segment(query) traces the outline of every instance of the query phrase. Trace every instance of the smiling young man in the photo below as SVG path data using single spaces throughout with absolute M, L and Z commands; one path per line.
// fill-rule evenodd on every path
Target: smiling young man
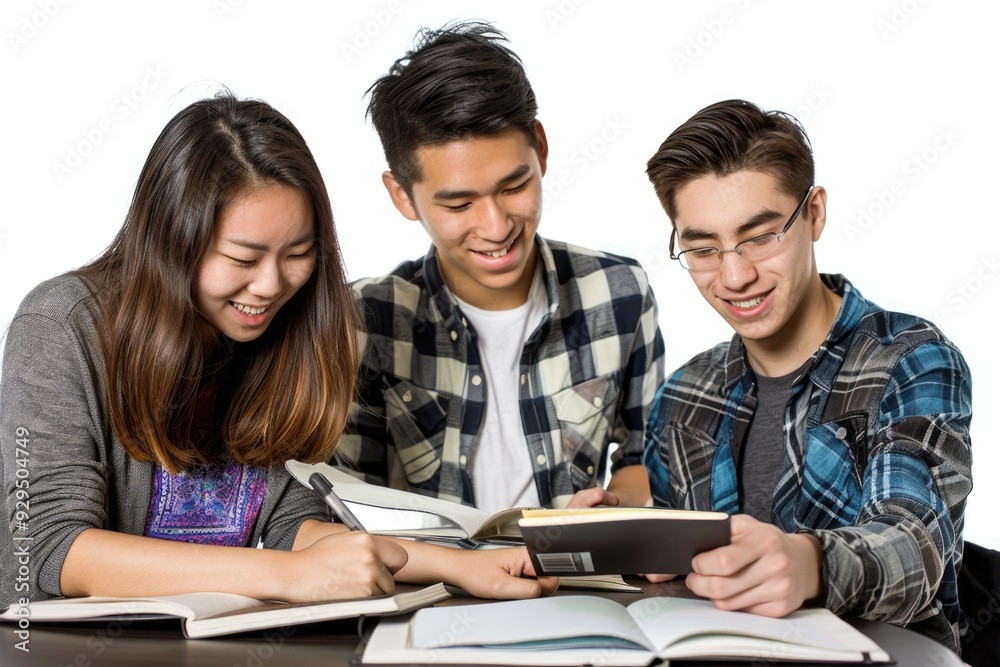
M 813 250 L 825 227 L 827 191 L 815 184 L 812 151 L 802 127 L 790 116 L 737 100 L 707 106 L 673 132 L 649 161 L 647 173 L 672 224 L 671 256 L 687 269 L 703 297 L 735 330 L 733 339 L 698 355 L 666 379 L 651 408 L 644 455 L 655 505 L 732 513 L 732 544 L 696 556 L 687 586 L 721 606 L 779 617 L 805 604 L 823 604 L 836 613 L 909 626 L 957 650 L 961 620 L 955 583 L 962 556 L 965 500 L 971 488 L 970 452 L 971 382 L 962 355 L 933 324 L 914 316 L 886 311 L 868 301 L 843 276 L 819 274 Z
M 635 261 L 544 239 L 537 234 L 548 146 L 534 94 L 519 58 L 504 44 L 504 36 L 485 23 L 459 23 L 419 34 L 417 45 L 372 86 L 368 111 L 383 145 L 389 167 L 382 179 L 397 210 L 425 228 L 433 244 L 426 256 L 401 264 L 388 276 L 358 281 L 355 286 L 363 301 L 369 335 L 360 373 L 358 402 L 335 454 L 337 462 L 374 482 L 492 510 L 519 506 L 583 506 L 601 504 L 645 504 L 650 496 L 641 458 L 646 409 L 663 377 L 663 345 L 657 323 L 657 308 L 645 274 Z M 608 490 L 601 488 L 610 444 L 617 443 Z

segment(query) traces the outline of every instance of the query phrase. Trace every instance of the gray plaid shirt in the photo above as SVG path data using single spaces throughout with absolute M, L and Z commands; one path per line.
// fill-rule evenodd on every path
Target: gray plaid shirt
M 612 470 L 641 463 L 643 434 L 647 408 L 663 378 L 663 343 L 657 322 L 657 307 L 646 275 L 636 261 L 536 237 L 550 308 L 523 348 L 520 363 L 520 416 L 541 504 L 562 507 L 576 491 L 601 484 L 609 444 L 620 444 L 612 456 Z M 358 397 L 335 455 L 335 463 L 361 473 L 370 482 L 472 505 L 474 497 L 468 469 L 485 416 L 486 382 L 481 365 L 476 334 L 443 281 L 433 246 L 425 257 L 399 265 L 390 275 L 357 281 L 354 286 L 363 300 L 368 335 L 360 373 Z

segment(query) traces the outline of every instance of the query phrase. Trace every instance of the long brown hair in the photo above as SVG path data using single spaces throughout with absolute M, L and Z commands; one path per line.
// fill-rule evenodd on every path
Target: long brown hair
M 103 317 L 98 329 L 108 374 L 110 425 L 121 444 L 133 459 L 156 462 L 173 473 L 212 459 L 193 435 L 196 398 L 206 364 L 223 341 L 197 310 L 192 293 L 196 272 L 209 247 L 215 222 L 222 209 L 247 191 L 265 184 L 281 184 L 304 192 L 314 212 L 316 260 L 313 275 L 281 309 L 263 335 L 253 343 L 252 354 L 232 393 L 222 423 L 221 441 L 225 456 L 245 465 L 274 466 L 292 458 L 308 461 L 329 459 L 347 419 L 355 386 L 359 355 L 357 337 L 361 322 L 354 297 L 345 276 L 328 195 L 317 164 L 300 133 L 284 115 L 262 101 L 238 99 L 228 93 L 193 103 L 174 116 L 156 140 L 140 174 L 125 223 L 110 247 L 97 259 L 77 272 L 91 288 Z

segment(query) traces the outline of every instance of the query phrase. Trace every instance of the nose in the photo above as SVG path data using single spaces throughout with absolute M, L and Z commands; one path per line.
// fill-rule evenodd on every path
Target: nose
M 758 275 L 754 263 L 745 258 L 738 250 L 733 250 L 722 253 L 721 258 L 722 263 L 719 268 L 721 284 L 728 289 L 736 291 L 745 287 L 754 281 Z
M 248 291 L 255 296 L 269 300 L 277 296 L 283 288 L 284 281 L 279 264 L 275 261 L 268 261 L 259 263 L 248 287 Z
M 479 236 L 485 240 L 498 243 L 504 241 L 509 234 L 512 224 L 504 208 L 492 197 L 485 197 L 481 212 L 479 223 Z

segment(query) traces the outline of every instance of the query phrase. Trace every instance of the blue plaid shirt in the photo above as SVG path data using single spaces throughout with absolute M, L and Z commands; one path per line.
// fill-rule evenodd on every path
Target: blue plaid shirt
M 646 275 L 635 260 L 535 237 L 550 306 L 521 352 L 518 418 L 528 441 L 527 452 L 542 505 L 563 507 L 576 491 L 601 484 L 610 443 L 620 445 L 612 455 L 612 468 L 642 464 L 643 437 L 648 407 L 663 378 L 663 341 L 658 327 L 656 303 Z M 433 245 L 426 257 L 403 263 L 387 276 L 361 280 L 353 285 L 362 298 L 368 334 L 360 371 L 358 396 L 335 454 L 335 462 L 372 483 L 472 505 L 475 500 L 468 468 L 484 421 L 487 390 L 475 331 L 444 282 Z
M 844 298 L 830 334 L 793 382 L 792 396 L 784 411 L 785 448 L 776 478 L 771 521 L 786 532 L 810 531 L 823 546 L 824 605 L 835 613 L 908 626 L 958 651 L 959 612 L 956 578 L 963 551 L 962 533 L 966 498 L 971 489 L 971 379 L 961 352 L 930 323 L 910 315 L 885 311 L 862 297 L 843 276 L 822 276 L 825 284 Z M 738 460 L 756 404 L 755 374 L 747 363 L 741 337 L 735 338 L 695 357 L 671 376 L 659 390 L 650 411 L 643 453 L 656 506 L 739 512 Z

